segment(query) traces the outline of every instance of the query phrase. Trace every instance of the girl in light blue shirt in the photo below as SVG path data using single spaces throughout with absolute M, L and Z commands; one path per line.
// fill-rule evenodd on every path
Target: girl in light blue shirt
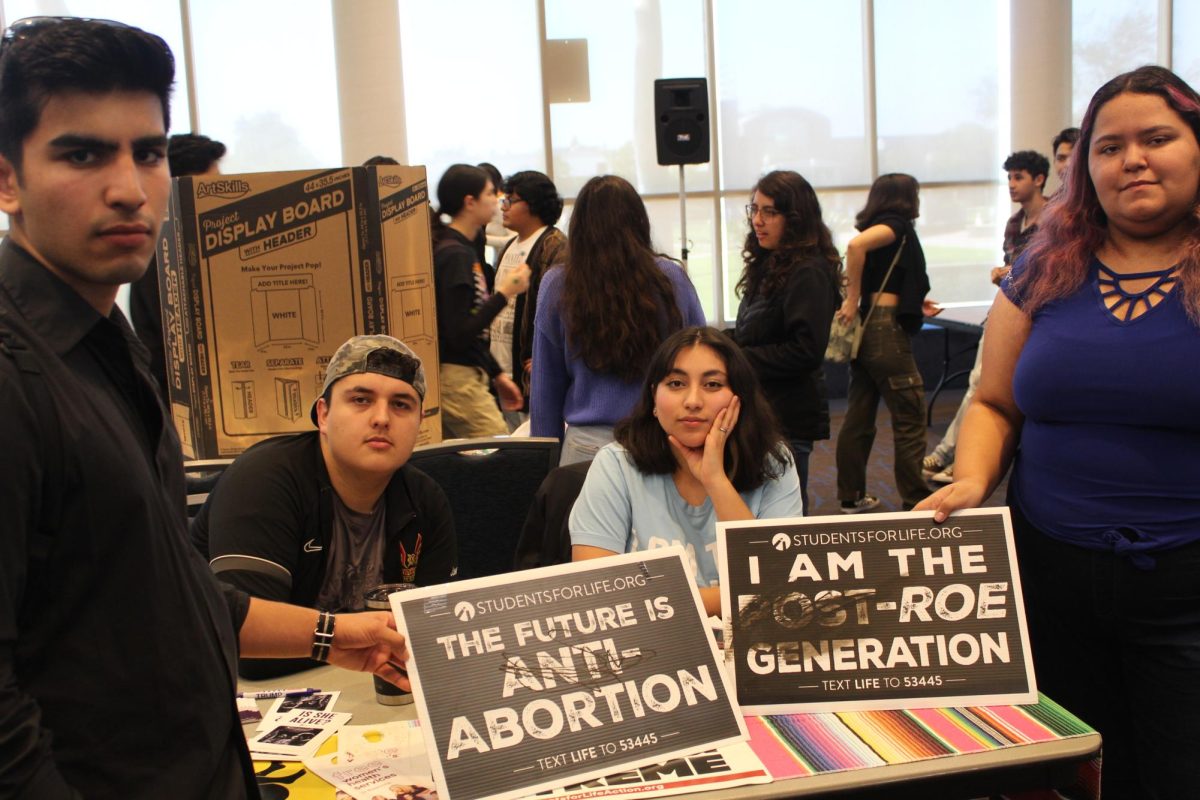
M 718 574 L 716 564 L 716 522 L 801 516 L 802 504 L 797 473 L 768 402 L 762 394 L 752 367 L 736 344 L 722 332 L 710 327 L 691 327 L 670 335 L 653 356 L 634 411 L 614 428 L 615 441 L 597 453 L 569 520 L 574 561 L 677 544 L 684 546 L 708 614 L 719 614 Z

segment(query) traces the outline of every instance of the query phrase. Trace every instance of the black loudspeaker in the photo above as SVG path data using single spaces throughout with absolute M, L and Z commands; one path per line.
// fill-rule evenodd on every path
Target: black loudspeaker
M 701 164 L 710 161 L 708 98 L 706 78 L 687 78 L 683 79 L 659 79 L 655 81 L 655 105 L 657 160 L 660 165 Z

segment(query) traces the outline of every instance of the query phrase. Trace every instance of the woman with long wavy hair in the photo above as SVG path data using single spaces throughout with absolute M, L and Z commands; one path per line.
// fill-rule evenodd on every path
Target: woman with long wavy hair
M 855 219 L 859 232 L 846 246 L 846 296 L 837 316 L 846 323 L 858 314 L 866 320 L 857 357 L 851 362 L 847 409 L 836 447 L 838 493 L 842 513 L 866 512 L 880 505 L 880 500 L 866 491 L 867 467 L 876 432 L 875 419 L 881 398 L 891 414 L 894 446 L 894 472 L 902 507 L 908 509 L 925 497 L 928 491 L 921 471 L 926 445 L 926 430 L 923 382 L 912 353 L 911 337 L 920 331 L 924 315 L 935 313 L 925 294 L 930 290 L 924 254 L 913 223 L 919 215 L 919 184 L 913 176 L 901 173 L 882 174 L 872 185 L 865 205 Z
M 829 438 L 829 415 L 823 366 L 832 318 L 840 302 L 841 261 L 827 226 L 823 223 L 820 202 L 808 181 L 795 171 L 772 171 L 761 178 L 755 186 L 746 210 L 750 228 L 743 247 L 744 271 L 736 289 L 741 297 L 734 337 L 757 374 L 763 390 L 779 419 L 797 465 L 805 513 L 809 508 L 807 491 L 808 461 L 815 441 Z
M 753 368 L 730 337 L 711 327 L 693 327 L 674 333 L 657 349 L 639 385 L 632 413 L 616 425 L 614 442 L 600 448 L 569 519 L 573 561 L 675 544 L 684 546 L 708 614 L 721 614 L 714 543 L 717 522 L 799 516 L 802 510 L 797 473 L 769 403 L 760 389 Z
M 1166 68 L 1144 67 L 1113 79 L 1097 91 L 1085 113 L 1064 188 L 1043 212 L 1039 231 L 1002 286 L 989 315 L 982 378 L 961 430 L 953 482 L 920 504 L 940 521 L 957 509 L 982 505 L 1012 463 L 1009 497 L 1038 686 L 1104 735 L 1104 798 L 1200 798 L 1200 610 L 1200 129 L 1200 95 Z
M 622 178 L 610 175 L 592 178 L 581 188 L 569 222 L 567 264 L 551 269 L 541 281 L 535 318 L 531 402 L 531 435 L 563 438 L 562 465 L 590 459 L 603 444 L 612 440 L 612 426 L 633 408 L 644 371 L 658 345 L 673 332 L 687 325 L 704 325 L 705 319 L 695 288 L 678 263 L 655 253 L 651 242 L 649 218 L 637 189 Z

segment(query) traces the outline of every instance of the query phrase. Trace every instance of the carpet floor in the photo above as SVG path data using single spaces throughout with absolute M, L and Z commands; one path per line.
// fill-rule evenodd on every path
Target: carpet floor
M 810 516 L 839 514 L 835 452 L 835 442 L 845 417 L 846 399 L 830 400 L 831 439 L 817 443 L 811 456 L 809 482 Z M 878 432 L 868 467 L 868 479 L 867 492 L 880 498 L 881 505 L 876 512 L 896 511 L 900 510 L 900 500 L 895 485 L 893 470 L 893 450 L 890 417 L 885 406 L 881 401 L 877 421 Z M 927 433 L 927 454 L 935 448 L 958 409 L 964 390 L 946 390 L 939 395 L 935 404 L 932 422 Z M 1007 476 L 985 504 L 989 506 L 1003 506 L 1007 490 Z M 932 492 L 938 485 L 931 485 Z

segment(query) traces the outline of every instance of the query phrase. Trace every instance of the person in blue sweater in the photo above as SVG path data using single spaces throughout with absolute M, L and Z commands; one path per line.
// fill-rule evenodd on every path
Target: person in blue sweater
M 580 191 L 569 223 L 567 264 L 551 269 L 541 281 L 535 318 L 530 407 L 532 435 L 563 438 L 562 465 L 591 459 L 600 447 L 612 440 L 612 425 L 632 411 L 646 367 L 659 344 L 681 327 L 705 324 L 705 316 L 693 284 L 678 263 L 654 252 L 646 209 L 636 189 L 625 179 L 610 175 L 591 178 Z
M 1166 68 L 1144 67 L 1113 79 L 1097 91 L 1086 112 L 1063 191 L 1043 210 L 1038 232 L 1004 282 L 989 315 L 982 377 L 960 433 L 953 482 L 918 505 L 940 522 L 957 509 L 980 506 L 1013 463 L 1009 497 L 1038 687 L 1098 730 L 1104 738 L 1103 789 L 1108 798 L 1200 798 L 1200 619 L 1200 245 L 1200 95 Z
M 616 441 L 603 447 L 596 456 L 569 519 L 573 561 L 681 544 L 708 614 L 720 614 L 716 545 L 716 522 L 801 516 L 803 509 L 796 466 L 765 393 L 761 391 L 754 368 L 732 339 L 712 327 L 693 327 L 675 333 L 659 347 L 638 389 L 635 411 L 616 425 Z

